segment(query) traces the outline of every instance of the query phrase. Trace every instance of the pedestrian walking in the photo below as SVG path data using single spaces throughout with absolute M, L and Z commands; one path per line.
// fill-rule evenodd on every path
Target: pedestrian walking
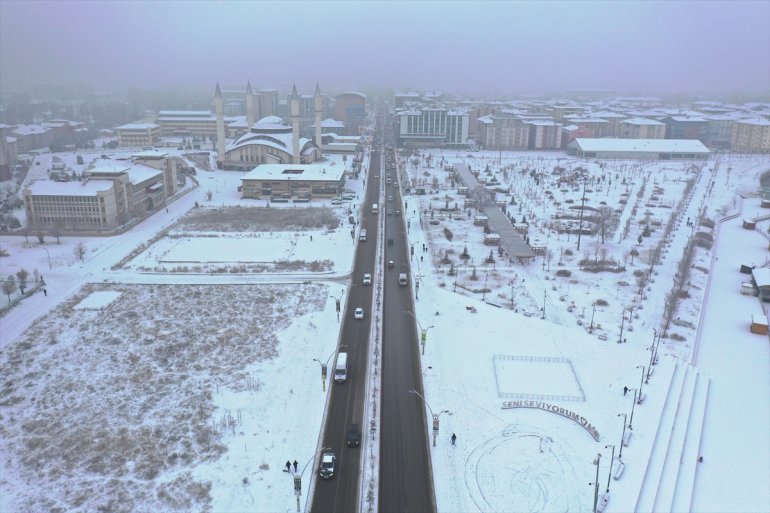
M 624 392 L 624 396 L 626 396 L 628 391 L 628 387 L 626 386 L 623 387 Z
M 452 446 L 453 444 L 454 446 L 457 438 L 455 433 L 453 433 L 451 437 Z
M 47 296 L 47 291 L 44 287 L 43 292 L 44 292 L 44 296 Z
M 310 237 L 310 241 L 313 241 L 313 238 L 311 234 Z
M 296 474 L 298 467 L 298 463 L 295 459 L 293 463 L 294 471 Z
M 288 474 L 291 470 L 291 462 L 289 461 L 287 461 L 285 465 L 286 469 L 286 471 Z

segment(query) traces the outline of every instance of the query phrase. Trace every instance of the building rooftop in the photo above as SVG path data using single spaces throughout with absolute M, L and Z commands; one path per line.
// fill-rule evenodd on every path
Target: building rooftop
M 130 123 L 115 128 L 118 130 L 145 130 L 155 128 L 159 128 L 159 125 L 152 123 Z
M 306 181 L 339 181 L 344 175 L 345 167 L 341 165 L 334 165 L 330 163 L 322 164 L 263 164 L 253 169 L 241 178 L 243 180 L 271 180 L 275 181 L 292 179 Z
M 32 182 L 28 188 L 32 195 L 75 196 L 94 196 L 99 192 L 111 190 L 113 184 L 112 180 L 94 179 L 83 182 L 76 181 L 66 182 L 58 182 L 51 180 L 40 180 Z
M 605 151 L 632 152 L 671 153 L 687 153 L 708 154 L 711 152 L 699 140 L 683 139 L 631 139 L 609 138 L 576 138 L 574 142 L 579 146 L 582 151 L 597 152 Z
M 665 126 L 665 123 L 655 120 L 647 118 L 639 117 L 635 117 L 637 118 L 632 118 L 621 121 L 623 123 L 638 125 Z

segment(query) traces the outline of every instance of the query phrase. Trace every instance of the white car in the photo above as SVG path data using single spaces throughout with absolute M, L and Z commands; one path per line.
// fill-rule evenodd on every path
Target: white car
M 358 320 L 364 319 L 364 309 L 359 307 L 360 308 L 356 308 L 354 312 L 354 318 Z
M 365 273 L 363 277 L 363 284 L 366 285 L 371 285 L 372 283 L 372 275 L 368 273 Z

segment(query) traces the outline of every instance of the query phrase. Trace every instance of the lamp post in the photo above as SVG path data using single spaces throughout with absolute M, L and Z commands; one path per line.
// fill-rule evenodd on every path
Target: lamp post
M 652 371 L 652 367 L 654 363 L 654 357 L 655 343 L 657 336 L 657 332 L 654 327 L 653 329 L 654 335 L 653 340 L 650 347 L 649 346 L 650 356 L 650 360 L 648 366 L 647 375 L 647 379 L 648 381 Z
M 52 270 L 52 266 L 50 254 L 48 249 L 46 248 L 45 250 L 47 254 L 48 258 L 49 268 L 49 270 Z
M 411 390 L 408 392 L 418 396 L 428 408 L 431 414 L 433 421 L 433 439 L 432 444 L 434 448 L 436 445 L 436 440 L 439 429 L 439 420 L 441 415 L 445 413 L 451 415 L 454 413 L 448 410 L 443 410 L 436 414 L 435 414 L 427 401 L 420 393 L 415 390 Z
M 624 306 L 622 310 L 621 324 L 620 331 L 620 335 L 618 340 L 617 343 L 622 343 L 623 341 L 623 333 L 625 317 L 625 312 L 626 310 Z
M 641 398 L 642 390 L 642 386 L 644 382 L 645 378 L 645 373 L 646 367 L 643 365 L 639 365 L 635 368 L 643 370 L 642 371 L 640 382 L 639 393 L 640 400 Z
M 513 311 L 514 307 L 514 280 L 511 280 L 509 283 L 511 287 L 511 308 Z
M 614 457 L 615 445 L 613 444 L 607 444 L 609 445 L 605 445 L 605 449 L 611 447 L 612 447 L 612 452 L 611 459 L 609 467 L 607 485 L 606 492 L 604 493 L 609 493 L 610 485 L 610 480 L 612 472 L 612 469 L 614 461 Z
M 634 399 L 632 404 L 632 408 L 631 415 L 629 419 L 628 426 L 629 430 L 633 430 L 632 424 L 633 420 L 634 413 L 636 402 L 637 404 L 637 399 L 638 389 L 636 388 L 630 388 L 629 391 L 633 390 L 634 392 Z
M 421 343 L 422 347 L 421 354 L 424 355 L 425 347 L 427 339 L 427 331 L 435 326 L 432 325 L 424 329 L 421 324 L 414 314 L 408 310 L 404 310 L 404 312 L 412 316 L 420 329 L 421 335 Z
M 544 290 L 544 300 L 542 310 L 542 319 L 545 319 L 545 308 L 546 304 L 547 290 Z
M 620 443 L 620 447 L 618 459 L 621 460 L 622 458 L 622 452 L 623 444 L 625 437 L 625 431 L 626 427 L 627 415 L 626 413 L 619 413 L 618 416 L 619 417 L 623 416 L 624 420 L 623 430 Z
M 597 511 L 598 500 L 599 480 L 598 482 L 599 476 L 599 469 L 600 465 L 601 453 L 598 453 L 596 458 L 593 463 L 596 465 L 596 475 L 594 483 L 595 492 L 594 497 L 594 503 L 593 512 L 596 513 Z
M 658 361 L 658 350 L 661 339 L 661 335 L 659 333 L 657 336 L 657 341 L 655 345 L 654 356 L 653 362 L 652 363 L 653 365 L 657 365 Z
M 325 384 L 328 372 L 328 364 L 331 358 L 341 349 L 347 347 L 345 344 L 342 344 L 331 353 L 327 359 L 323 362 L 319 359 L 315 358 L 312 360 L 318 362 L 321 367 L 322 381 L 322 390 L 325 391 Z
M 338 323 L 340 320 L 341 304 L 341 300 L 345 293 L 345 289 L 343 289 L 338 297 L 336 296 L 330 295 L 329 297 L 335 299 L 336 303 L 336 309 Z
M 484 301 L 487 288 L 488 278 L 488 270 L 485 274 L 485 282 L 482 297 L 482 301 Z
M 592 304 L 592 315 L 590 325 L 589 332 L 592 332 L 594 327 L 594 318 L 596 306 L 596 301 L 593 301 Z

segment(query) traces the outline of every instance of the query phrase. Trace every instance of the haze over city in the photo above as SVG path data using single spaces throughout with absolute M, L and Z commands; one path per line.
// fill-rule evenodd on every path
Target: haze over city
M 239 86 L 249 80 L 262 87 L 311 86 L 317 81 L 327 88 L 405 87 L 479 93 L 556 93 L 578 89 L 601 89 L 624 93 L 766 94 L 770 87 L 770 19 L 767 1 L 653 2 L 147 2 L 3 1 L 0 5 L 0 86 L 4 90 L 23 88 L 36 83 L 75 83 L 110 90 L 132 86 L 197 91 L 213 87 L 213 81 Z

